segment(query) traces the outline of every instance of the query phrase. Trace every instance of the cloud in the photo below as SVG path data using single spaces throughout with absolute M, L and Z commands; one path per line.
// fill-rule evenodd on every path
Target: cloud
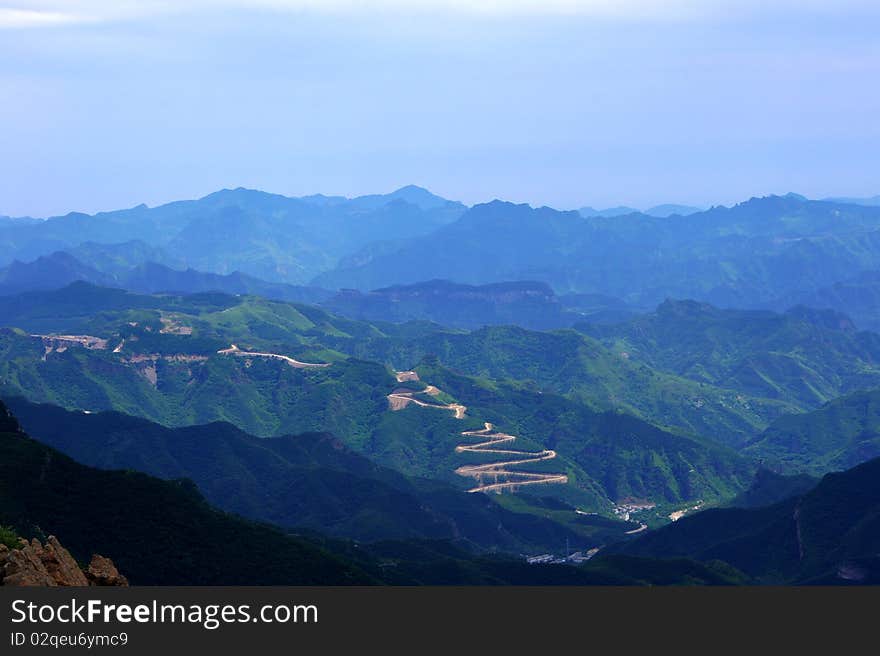
M 0 7 L 0 28 L 24 28 L 49 26 L 77 22 L 80 18 L 74 14 L 53 11 L 7 8 Z
M 48 27 L 66 24 L 139 20 L 157 16 L 191 13 L 215 13 L 230 10 L 244 11 L 255 10 L 337 15 L 416 14 L 441 14 L 477 17 L 574 16 L 622 20 L 680 20 L 787 12 L 822 14 L 840 14 L 863 10 L 877 14 L 876 0 L 777 0 L 771 4 L 763 0 L 188 0 L 184 2 L 173 2 L 169 0 L 79 0 L 75 3 L 59 0 L 22 0 L 0 7 L 0 28 L 25 28 Z

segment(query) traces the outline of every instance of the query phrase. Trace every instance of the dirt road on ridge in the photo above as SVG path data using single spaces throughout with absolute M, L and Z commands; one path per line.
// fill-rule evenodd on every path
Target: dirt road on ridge
M 305 363 L 294 359 L 288 356 L 278 354 L 246 351 L 241 350 L 236 344 L 232 344 L 229 348 L 220 350 L 219 349 L 218 354 L 223 355 L 231 355 L 241 357 L 258 357 L 272 359 L 279 359 L 296 368 L 325 368 L 330 366 L 330 363 Z

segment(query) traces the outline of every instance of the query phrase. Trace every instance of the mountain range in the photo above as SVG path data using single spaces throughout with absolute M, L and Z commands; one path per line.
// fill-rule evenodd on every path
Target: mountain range
M 542 330 L 571 326 L 583 317 L 565 307 L 564 299 L 560 299 L 546 283 L 528 282 L 493 283 L 479 286 L 458 284 L 447 281 L 434 280 L 408 285 L 399 285 L 364 293 L 356 290 L 343 290 L 321 304 L 329 310 L 348 317 L 373 321 L 430 321 L 450 327 L 472 329 L 487 325 L 515 324 L 531 329 Z
M 792 194 L 752 199 L 730 208 L 718 207 L 686 216 L 660 218 L 634 213 L 609 220 L 497 201 L 471 208 L 456 221 L 402 245 L 396 251 L 384 253 L 352 266 L 342 265 L 315 278 L 314 284 L 327 288 L 348 287 L 364 290 L 434 278 L 450 279 L 460 283 L 481 284 L 505 280 L 534 280 L 549 283 L 557 293 L 601 293 L 636 305 L 657 304 L 667 297 L 701 300 L 724 306 L 754 307 L 789 294 L 819 289 L 880 265 L 880 208 L 809 200 Z
M 612 556 L 576 566 L 569 564 L 529 564 L 509 556 L 474 553 L 443 540 L 388 540 L 368 544 L 329 540 L 319 535 L 295 535 L 270 525 L 245 520 L 211 507 L 188 480 L 163 481 L 138 472 L 90 468 L 27 436 L 0 401 L 0 537 L 14 547 L 20 534 L 45 540 L 47 531 L 64 536 L 64 543 L 79 560 L 97 550 L 109 554 L 134 585 L 355 585 L 474 584 L 637 585 L 681 583 L 728 584 L 745 582 L 743 575 L 729 567 L 683 559 L 640 559 Z
M 637 308 L 651 307 L 668 297 L 701 300 L 725 307 L 784 309 L 826 289 L 880 268 L 880 208 L 865 199 L 809 200 L 796 194 L 751 199 L 732 207 L 716 206 L 706 210 L 670 205 L 608 217 L 496 201 L 469 208 L 410 185 L 390 194 L 353 198 L 318 196 L 291 198 L 247 189 L 223 190 L 197 200 L 86 215 L 76 213 L 41 221 L 6 221 L 0 225 L 1 265 L 30 261 L 65 250 L 82 265 L 116 277 L 116 285 L 157 292 L 152 276 L 129 273 L 138 266 L 155 263 L 178 271 L 194 270 L 207 274 L 247 276 L 241 280 L 204 279 L 201 284 L 265 292 L 289 300 L 307 300 L 298 291 L 266 285 L 280 283 L 335 290 L 346 288 L 364 292 L 437 279 L 471 285 L 527 281 L 547 283 L 558 294 L 596 294 L 618 299 Z
M 645 215 L 662 218 L 664 218 L 675 215 L 686 216 L 702 211 L 699 207 L 677 204 L 662 204 L 650 208 L 644 211 Z M 595 217 L 603 217 L 608 218 L 641 213 L 640 211 L 634 208 L 626 206 L 618 206 L 601 210 L 597 210 L 592 207 L 587 206 L 579 209 L 578 211 L 582 216 L 590 218 Z
M 584 217 L 576 213 L 497 202 L 472 207 L 459 220 L 363 264 L 325 273 L 314 279 L 319 286 L 369 289 L 438 277 L 473 285 L 502 280 L 536 280 L 549 283 L 557 292 L 602 293 L 639 305 L 659 303 L 666 297 L 691 298 L 728 306 L 752 306 L 791 293 L 826 286 L 878 264 L 879 208 L 805 200 L 797 195 L 755 198 L 731 208 L 719 207 L 685 217 L 657 218 L 635 213 L 611 220 Z
M 625 496 L 652 496 L 661 504 L 676 504 L 696 497 L 728 498 L 744 487 L 750 475 L 749 465 L 721 446 L 655 428 L 644 420 L 605 414 L 575 399 L 454 373 L 411 348 L 414 326 L 374 325 L 336 318 L 318 309 L 254 299 L 205 294 L 188 297 L 142 296 L 78 284 L 59 292 L 34 292 L 10 299 L 3 313 L 5 323 L 64 334 L 78 330 L 104 340 L 94 348 L 50 336 L 35 336 L 13 329 L 0 330 L 0 391 L 8 398 L 15 395 L 80 411 L 117 410 L 174 427 L 225 420 L 263 438 L 293 432 L 332 432 L 351 448 L 388 467 L 462 487 L 467 483 L 453 472 L 463 462 L 455 449 L 461 441 L 459 433 L 487 421 L 519 431 L 524 447 L 558 449 L 561 461 L 577 483 L 549 494 L 559 494 L 570 503 L 605 511 Z M 457 420 L 448 413 L 415 407 L 401 412 L 388 412 L 388 397 L 397 385 L 380 352 L 399 361 L 396 368 L 416 366 L 426 380 L 470 408 L 468 421 Z M 228 357 L 220 353 L 232 341 L 247 350 L 289 354 L 304 361 L 328 361 L 332 366 L 315 370 L 292 367 L 277 359 Z M 429 323 L 419 340 L 438 345 L 441 338 L 469 337 L 469 333 L 439 333 Z M 695 462 L 702 463 L 700 476 L 687 473 Z M 591 459 L 589 449 L 602 450 L 601 460 Z M 443 354 L 442 360 L 456 366 L 456 358 Z M 632 460 L 633 448 L 645 457 Z M 30 315 L 15 312 L 24 304 Z M 533 338 L 553 335 L 535 331 Z
M 480 556 L 446 543 L 434 541 L 389 541 L 360 546 L 313 536 L 297 536 L 212 509 L 188 481 L 162 481 L 137 472 L 91 469 L 26 436 L 4 406 L 0 405 L 0 518 L 4 540 L 20 532 L 43 536 L 45 528 L 62 534 L 75 556 L 98 548 L 112 556 L 135 584 L 246 584 L 278 582 L 306 584 L 520 583 L 593 584 L 877 583 L 880 569 L 876 554 L 880 528 L 877 523 L 879 458 L 844 472 L 826 475 L 819 483 L 771 505 L 707 510 L 629 540 L 612 544 L 584 565 L 529 565 L 509 558 Z
M 400 323 L 414 320 L 431 321 L 450 327 L 473 328 L 488 325 L 512 324 L 538 330 L 571 326 L 578 321 L 608 322 L 631 317 L 636 310 L 619 299 L 593 294 L 558 295 L 545 283 L 527 281 L 494 283 L 480 286 L 463 285 L 443 280 L 435 280 L 363 292 L 349 288 L 333 292 L 321 288 L 268 282 L 237 271 L 229 274 L 216 274 L 189 269 L 181 270 L 151 260 L 128 267 L 126 257 L 117 255 L 146 245 L 132 242 L 115 246 L 103 246 L 89 242 L 69 251 L 57 251 L 28 263 L 15 261 L 0 270 L 0 296 L 9 296 L 27 292 L 57 290 L 77 282 L 86 282 L 96 286 L 113 287 L 143 294 L 221 292 L 226 294 L 259 296 L 269 299 L 319 305 L 349 318 Z M 98 264 L 93 266 L 78 260 L 74 252 Z
M 24 292 L 57 290 L 76 282 L 86 282 L 97 286 L 114 287 L 145 294 L 162 293 L 192 293 L 216 291 L 232 294 L 251 294 L 279 300 L 308 303 L 317 303 L 329 299 L 333 293 L 317 288 L 267 282 L 237 271 L 229 274 L 204 273 L 193 269 L 179 270 L 150 260 L 130 267 L 123 264 L 112 265 L 104 264 L 101 270 L 81 262 L 73 255 L 65 251 L 58 251 L 41 257 L 27 264 L 17 260 L 0 270 L 0 295 L 11 295 Z M 79 248 L 89 248 L 93 256 L 97 249 L 87 244 Z
M 316 195 L 293 198 L 244 189 L 224 190 L 197 200 L 45 220 L 0 218 L 0 537 L 6 546 L 55 534 L 76 558 L 105 553 L 133 583 L 452 584 L 876 583 L 880 413 L 880 206 L 868 199 L 811 200 L 795 194 L 750 199 L 732 207 L 659 206 L 643 212 L 627 207 L 567 212 L 495 201 L 468 207 L 410 185 L 395 192 L 350 198 Z
M 631 361 L 667 371 L 702 384 L 737 390 L 751 396 L 785 402 L 802 410 L 815 409 L 825 402 L 854 390 L 880 386 L 880 334 L 858 330 L 847 316 L 832 310 L 819 310 L 798 306 L 783 312 L 720 309 L 705 303 L 666 300 L 653 312 L 634 318 L 625 323 L 611 325 L 579 324 L 578 328 Z
M 86 413 L 10 398 L 7 405 L 30 435 L 87 465 L 104 469 L 136 470 L 167 480 L 190 478 L 209 502 L 225 511 L 292 530 L 306 529 L 335 537 L 368 541 L 412 539 L 450 540 L 486 550 L 527 551 L 555 549 L 566 542 L 594 546 L 622 536 L 633 525 L 580 516 L 567 527 L 533 514 L 518 513 L 502 508 L 482 495 L 470 495 L 439 482 L 408 477 L 395 470 L 379 466 L 345 446 L 343 442 L 330 434 L 317 433 L 257 439 L 229 424 L 217 423 L 173 429 L 116 412 Z M 557 513 L 566 507 L 556 504 Z
M 44 254 L 92 243 L 105 245 L 134 244 L 123 252 L 128 256 L 127 265 L 134 266 L 150 261 L 223 274 L 238 271 L 274 282 L 304 283 L 318 273 L 333 267 L 340 257 L 359 250 L 374 242 L 419 236 L 455 219 L 466 209 L 462 204 L 447 201 L 417 187 L 405 187 L 390 194 L 349 199 L 316 196 L 299 199 L 245 189 L 223 190 L 194 201 L 179 201 L 153 208 L 142 205 L 130 209 L 89 215 L 74 213 L 41 221 L 0 225 L 0 265 L 16 260 L 29 261 Z M 81 256 L 97 249 L 85 247 L 75 253 Z M 101 254 L 105 262 L 113 259 Z

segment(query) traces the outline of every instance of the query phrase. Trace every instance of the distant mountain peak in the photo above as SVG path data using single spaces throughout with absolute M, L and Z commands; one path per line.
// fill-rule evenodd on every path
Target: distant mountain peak
M 671 204 L 667 203 L 654 206 L 643 212 L 650 216 L 661 218 L 667 218 L 674 215 L 683 216 L 687 216 L 704 211 L 704 208 L 693 206 L 678 204 Z
M 428 189 L 414 184 L 409 184 L 401 187 L 390 194 L 391 196 L 396 195 L 412 193 L 428 194 L 433 195 Z
M 111 284 L 110 278 L 88 265 L 84 264 L 68 252 L 56 251 L 26 263 L 16 259 L 7 267 L 0 269 L 0 294 L 10 294 L 24 291 L 56 289 L 77 280 L 85 280 L 101 284 Z
M 284 197 L 278 194 L 274 194 L 260 190 L 243 187 L 240 186 L 235 188 L 224 188 L 211 193 L 210 193 L 199 200 L 214 199 L 230 197 L 257 196 L 267 196 Z
M 478 294 L 489 296 L 493 294 L 512 293 L 537 293 L 550 297 L 554 296 L 553 290 L 546 282 L 538 281 L 503 281 L 479 285 L 473 285 L 455 282 L 447 279 L 434 279 L 410 284 L 395 285 L 374 290 L 370 293 L 379 294 L 418 294 L 422 293 L 447 294 L 459 293 Z
M 409 184 L 402 187 L 387 195 L 391 198 L 403 200 L 411 204 L 416 205 L 424 209 L 430 209 L 434 207 L 440 207 L 452 202 L 433 193 L 427 189 L 413 184 Z
M 855 324 L 849 316 L 842 312 L 832 309 L 818 309 L 809 307 L 802 305 L 797 305 L 787 310 L 785 314 L 799 319 L 820 327 L 835 330 L 839 330 L 845 332 L 855 332 L 857 329 Z
M 422 210 L 431 210 L 446 207 L 450 205 L 462 204 L 441 197 L 422 187 L 410 184 L 399 188 L 389 194 L 371 194 L 359 196 L 348 200 L 352 205 L 367 210 L 375 210 L 394 202 L 404 202 L 417 207 Z
M 44 255 L 39 256 L 34 262 L 46 262 L 53 261 L 62 263 L 81 264 L 73 255 L 65 251 L 54 251 L 54 252 Z
M 813 202 L 804 196 L 793 192 L 789 192 L 783 195 L 773 194 L 757 197 L 752 197 L 747 200 L 735 205 L 734 208 L 764 208 L 775 211 L 783 210 L 787 208 L 796 208 L 801 207 L 807 203 Z
M 658 315 L 670 317 L 670 316 L 689 317 L 717 314 L 720 310 L 709 303 L 690 299 L 679 299 L 667 298 L 655 309 Z
M 579 209 L 578 213 L 587 218 L 599 217 L 606 218 L 610 218 L 614 217 L 640 213 L 640 210 L 627 206 L 619 206 L 598 210 L 590 206 L 586 206 Z
M 511 201 L 506 201 L 501 199 L 495 198 L 488 202 L 479 204 L 474 207 L 484 207 L 495 208 L 504 207 L 531 207 L 526 203 L 522 203 L 518 204 Z

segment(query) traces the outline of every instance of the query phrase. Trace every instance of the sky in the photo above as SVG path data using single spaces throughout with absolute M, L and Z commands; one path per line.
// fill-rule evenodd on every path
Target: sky
M 93 212 L 201 196 L 221 188 L 250 187 L 287 195 L 380 193 L 411 183 L 470 204 L 497 198 L 564 209 L 626 205 L 643 208 L 669 201 L 697 205 L 730 204 L 755 196 L 793 191 L 812 197 L 880 195 L 880 4 L 873 0 L 483 0 L 189 0 L 185 3 L 162 0 L 0 0 L 0 214 L 46 216 L 75 211 Z

